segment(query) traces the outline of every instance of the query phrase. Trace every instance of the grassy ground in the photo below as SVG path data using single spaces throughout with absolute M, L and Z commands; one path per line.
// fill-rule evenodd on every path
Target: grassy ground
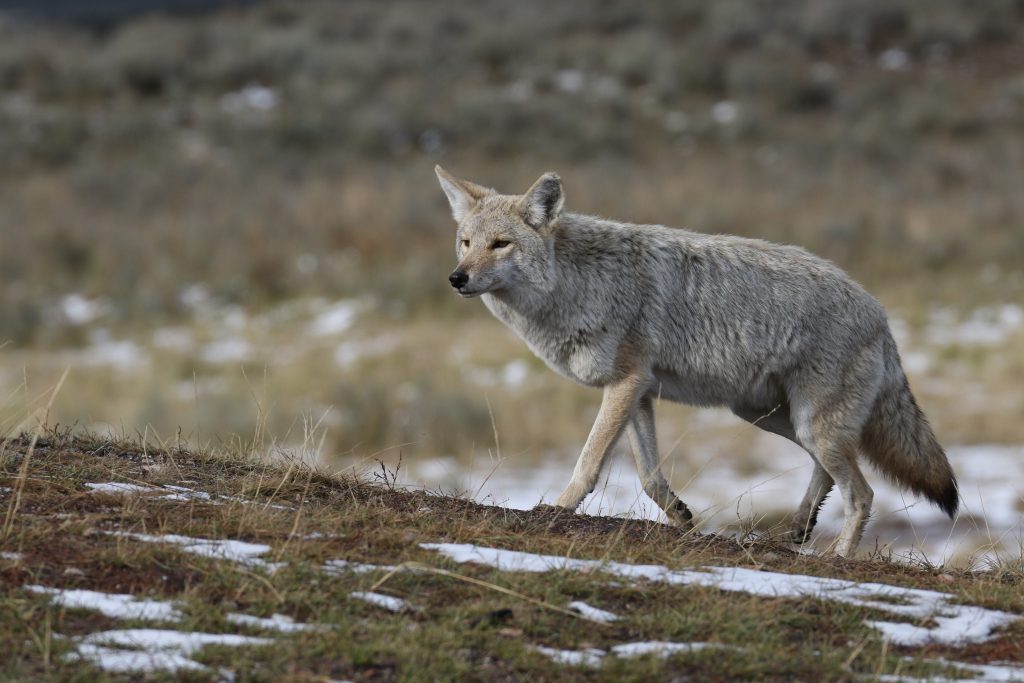
M 855 561 L 801 555 L 767 540 L 744 541 L 684 532 L 657 523 L 489 508 L 461 499 L 395 489 L 384 474 L 373 482 L 337 477 L 298 465 L 271 464 L 237 453 L 203 453 L 50 431 L 33 444 L 27 435 L 0 444 L 0 511 L 5 513 L 0 534 L 0 635 L 0 669 L 7 680 L 102 680 L 119 678 L 66 658 L 73 637 L 108 629 L 149 624 L 108 618 L 91 611 L 61 609 L 23 588 L 27 584 L 90 589 L 181 601 L 185 618 L 176 628 L 203 632 L 261 633 L 225 622 L 228 611 L 263 616 L 282 613 L 302 622 L 329 624 L 328 630 L 278 635 L 270 645 L 244 648 L 207 647 L 194 657 L 210 669 L 188 674 L 190 681 L 217 678 L 228 668 L 241 680 L 815 680 L 854 681 L 882 674 L 952 675 L 938 658 L 966 662 L 1024 662 L 1024 630 L 1020 621 L 988 642 L 960 648 L 929 646 L 918 649 L 887 647 L 864 621 L 873 610 L 814 599 L 771 599 L 713 589 L 650 583 L 618 585 L 593 575 L 565 572 L 538 574 L 501 572 L 474 565 L 452 565 L 418 544 L 449 541 L 575 557 L 661 564 L 674 568 L 732 566 L 886 583 L 949 592 L 962 602 L 1024 614 L 1020 572 L 966 573 L 893 565 L 879 558 Z M 270 545 L 265 559 L 286 563 L 276 572 L 188 554 L 170 545 L 138 542 L 110 535 L 112 531 L 238 539 Z M 566 649 L 601 648 L 636 640 L 698 641 L 730 646 L 661 658 L 608 659 L 596 669 L 558 664 L 533 649 L 539 645 Z M 86 481 L 186 486 L 222 498 L 220 504 L 88 492 Z M 427 572 L 325 574 L 320 568 L 331 559 L 383 564 L 421 562 Z M 351 598 L 350 591 L 371 589 L 407 600 L 411 609 L 395 614 Z M 596 624 L 563 611 L 570 600 L 581 600 L 621 616 L 611 624 Z

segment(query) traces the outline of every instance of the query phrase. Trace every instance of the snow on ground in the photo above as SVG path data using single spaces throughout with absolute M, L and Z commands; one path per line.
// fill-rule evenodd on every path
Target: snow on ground
M 355 591 L 348 594 L 352 597 L 393 612 L 399 612 L 408 608 L 408 603 L 402 599 L 378 593 L 372 592 Z
M 536 651 L 547 656 L 557 663 L 575 666 L 583 666 L 594 667 L 599 666 L 606 653 L 603 649 L 591 648 L 583 650 L 566 650 L 541 646 L 533 646 Z
M 379 571 L 393 571 L 396 567 L 392 565 L 382 565 L 353 562 L 347 561 L 343 559 L 336 559 L 334 560 L 328 560 L 324 565 L 322 569 L 325 573 L 332 575 L 338 575 L 346 572 L 359 573 L 365 573 Z
M 953 662 L 944 662 L 955 667 L 962 672 L 975 675 L 970 678 L 955 678 L 956 683 L 987 683 L 1003 681 L 1024 681 L 1024 667 L 996 664 L 984 664 Z
M 344 300 L 333 303 L 318 313 L 309 324 L 308 330 L 310 334 L 317 337 L 334 336 L 341 335 L 351 327 L 361 306 L 360 302 L 353 300 Z
M 24 559 L 24 555 L 20 553 L 7 551 L 2 551 L 0 554 L 0 559 L 13 562 L 18 562 Z
M 211 342 L 204 346 L 199 353 L 199 357 L 203 362 L 215 365 L 245 362 L 251 358 L 254 352 L 252 344 L 242 336 L 236 335 L 222 337 Z
M 161 491 L 158 488 L 145 485 L 140 485 L 121 482 L 104 482 L 102 483 L 85 483 L 84 485 L 93 492 L 98 493 L 121 494 L 134 494 L 151 493 Z
M 693 643 L 681 643 L 662 641 L 644 641 L 624 643 L 614 646 L 607 651 L 596 648 L 589 648 L 582 650 L 565 650 L 541 646 L 531 646 L 534 650 L 547 656 L 557 663 L 576 666 L 596 667 L 600 665 L 606 656 L 610 655 L 621 658 L 629 658 L 650 655 L 666 658 L 680 652 L 694 652 L 710 647 L 723 647 L 715 644 L 697 642 Z
M 237 613 L 231 613 L 225 616 L 227 621 L 234 624 L 267 630 L 288 633 L 295 632 L 323 630 L 328 627 L 326 625 L 295 622 L 292 618 L 285 615 L 275 614 L 267 618 L 259 617 Z
M 1011 337 L 1024 331 L 1024 308 L 1014 304 L 1006 304 L 998 306 L 977 308 L 964 320 L 959 320 L 956 312 L 951 309 L 939 308 L 930 313 L 928 323 L 923 332 L 924 341 L 928 344 L 936 346 L 995 346 L 1007 342 Z
M 937 507 L 889 484 L 867 465 L 863 467 L 875 494 L 871 521 L 866 530 L 863 546 L 892 547 L 896 556 L 923 557 L 935 565 L 972 555 L 981 547 L 980 560 L 1006 553 L 1015 557 L 1024 538 L 1024 496 L 1020 488 L 1006 483 L 1024 481 L 1024 446 L 981 445 L 949 447 L 948 455 L 961 484 L 962 512 L 953 523 Z M 733 524 L 741 526 L 764 515 L 792 514 L 811 476 L 812 461 L 803 450 L 776 436 L 755 435 L 749 456 L 695 456 L 696 465 L 685 469 L 676 465 L 674 474 L 667 472 L 680 497 L 691 507 L 702 530 L 715 532 Z M 402 470 L 402 484 L 469 492 L 480 502 L 524 510 L 555 499 L 570 478 L 574 462 L 556 457 L 531 467 L 515 467 L 512 461 L 481 461 L 466 467 L 452 458 L 439 458 L 415 463 Z M 584 501 L 581 513 L 652 519 L 663 519 L 661 512 L 643 492 L 631 457 L 614 457 L 594 492 Z M 837 534 L 843 522 L 843 510 L 838 495 L 833 491 L 822 510 L 815 536 L 825 539 Z M 752 460 L 758 466 L 752 471 L 739 466 Z M 703 411 L 709 421 L 720 411 Z
M 118 340 L 106 339 L 100 334 L 90 345 L 82 349 L 65 352 L 61 361 L 73 366 L 96 367 L 110 367 L 123 371 L 136 369 L 140 366 L 147 364 L 150 360 L 149 352 L 133 341 L 129 340 Z
M 992 683 L 1020 681 L 1024 681 L 1024 668 L 1014 666 L 997 664 L 982 664 L 950 661 L 940 658 L 932 661 L 937 664 L 942 664 L 956 669 L 962 674 L 968 674 L 964 677 L 951 678 L 939 676 L 920 677 L 908 675 L 895 674 L 872 676 L 871 680 L 882 681 L 886 683 Z M 913 661 L 911 657 L 906 660 Z
M 772 572 L 733 567 L 706 567 L 694 570 L 673 570 L 661 565 L 641 565 L 618 562 L 603 562 L 490 548 L 466 544 L 420 544 L 423 548 L 435 550 L 457 563 L 474 562 L 506 571 L 542 572 L 553 571 L 602 572 L 628 580 L 644 579 L 678 585 L 700 586 L 770 597 L 814 597 L 873 609 L 917 621 L 928 620 L 935 625 L 929 627 L 903 622 L 875 620 L 865 622 L 880 631 L 895 645 L 917 646 L 929 643 L 959 645 L 987 640 L 994 630 L 1019 619 L 1018 615 L 975 606 L 953 604 L 957 596 L 939 592 L 875 583 L 863 583 L 839 579 Z
M 97 611 L 110 618 L 162 621 L 179 621 L 184 617 L 176 604 L 168 601 L 149 599 L 137 599 L 129 594 L 112 594 L 89 590 L 52 588 L 38 585 L 29 585 L 24 588 L 33 592 L 50 596 L 52 602 L 67 609 L 85 609 Z
M 156 496 L 157 499 L 177 501 L 192 501 L 196 500 L 211 501 L 211 495 L 205 492 L 193 490 L 185 487 L 169 485 L 159 487 L 121 482 L 102 482 L 98 483 L 85 483 L 85 486 L 95 493 L 134 495 L 161 493 L 165 495 Z
M 626 658 L 642 656 L 652 654 L 662 657 L 667 657 L 678 652 L 692 652 L 713 647 L 723 647 L 715 644 L 699 642 L 687 643 L 680 643 L 661 641 L 642 641 L 616 645 L 611 648 L 610 652 L 616 656 Z
M 128 629 L 98 632 L 76 639 L 77 652 L 69 655 L 70 659 L 86 659 L 98 668 L 113 672 L 154 672 L 158 671 L 175 672 L 185 670 L 205 671 L 205 666 L 189 658 L 208 644 L 231 647 L 269 645 L 274 641 L 267 638 L 230 634 L 215 634 L 155 629 Z
M 603 623 L 608 623 L 617 620 L 618 616 L 613 613 L 594 607 L 582 601 L 574 601 L 567 604 L 568 609 L 578 612 L 583 617 L 592 621 Z
M 207 539 L 187 537 L 178 535 L 156 535 L 126 532 L 106 532 L 113 536 L 145 542 L 171 544 L 179 546 L 183 551 L 205 557 L 227 560 L 250 567 L 272 572 L 279 568 L 280 564 L 267 562 L 261 556 L 269 552 L 271 547 L 267 545 L 227 539 Z
M 210 644 L 233 646 L 272 644 L 272 639 L 233 634 L 217 634 L 141 628 L 99 632 L 73 639 L 76 650 L 68 655 L 69 659 L 84 659 L 106 671 L 128 673 L 198 671 L 205 670 L 204 666 L 190 659 L 191 655 Z M 28 584 L 27 590 L 49 596 L 52 602 L 67 609 L 84 609 L 97 611 L 110 618 L 155 621 L 180 622 L 185 618 L 176 602 L 137 598 L 126 594 L 112 594 L 89 590 L 54 588 Z M 298 623 L 286 615 L 275 614 L 267 618 L 229 612 L 225 617 L 228 622 L 238 625 L 281 633 L 323 630 L 331 627 L 324 624 Z
M 160 487 L 119 482 L 104 482 L 100 483 L 85 483 L 86 487 L 97 493 L 133 495 L 161 493 L 166 495 L 154 496 L 158 499 L 184 502 L 203 501 L 216 505 L 223 504 L 224 501 L 263 506 L 275 509 L 294 510 L 289 506 L 250 500 L 239 496 L 218 495 L 215 500 L 209 493 L 175 485 L 165 485 Z

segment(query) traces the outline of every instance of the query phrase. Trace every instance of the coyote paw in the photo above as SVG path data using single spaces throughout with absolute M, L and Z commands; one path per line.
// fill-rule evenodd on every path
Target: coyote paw
M 806 543 L 810 540 L 815 524 L 815 520 L 806 521 L 794 520 L 794 521 L 789 531 L 786 535 L 786 540 L 797 545 L 802 545 Z
M 664 511 L 671 524 L 685 530 L 693 529 L 692 514 L 688 507 L 680 500 L 676 498 L 676 501 L 667 507 Z

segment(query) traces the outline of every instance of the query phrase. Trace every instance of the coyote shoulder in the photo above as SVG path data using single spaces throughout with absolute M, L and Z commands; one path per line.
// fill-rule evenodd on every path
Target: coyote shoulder
M 798 543 L 808 539 L 821 505 L 835 483 L 844 502 L 845 522 L 834 549 L 845 556 L 857 548 L 874 496 L 857 463 L 860 452 L 889 479 L 934 502 L 952 517 L 958 508 L 957 484 L 950 464 L 911 392 L 882 305 L 835 265 L 796 247 L 731 236 L 711 235 L 653 225 L 634 225 L 564 211 L 563 185 L 556 173 L 543 174 L 524 195 L 506 195 L 452 176 L 438 166 L 436 171 L 457 223 L 456 250 L 459 263 L 448 279 L 462 297 L 482 297 L 484 304 L 554 370 L 580 383 L 603 389 L 602 405 L 569 482 L 555 504 L 574 510 L 594 488 L 607 455 L 622 433 L 627 432 L 644 490 L 676 525 L 689 527 L 693 515 L 672 491 L 659 467 L 653 408 L 656 398 L 703 406 L 726 406 L 741 418 L 801 445 L 815 461 L 811 482 L 793 520 L 791 536 Z

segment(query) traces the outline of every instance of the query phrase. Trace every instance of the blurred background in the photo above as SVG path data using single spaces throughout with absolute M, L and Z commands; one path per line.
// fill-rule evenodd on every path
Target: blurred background
M 525 508 L 558 495 L 596 413 L 600 395 L 555 376 L 475 301 L 460 301 L 445 281 L 453 263 L 454 227 L 432 165 L 506 192 L 522 192 L 542 171 L 557 170 L 564 179 L 569 211 L 796 243 L 837 262 L 887 305 L 912 385 L 959 471 L 967 512 L 954 526 L 932 507 L 889 488 L 874 473 L 875 515 L 864 545 L 935 561 L 990 562 L 1022 555 L 1024 460 L 1024 4 L 1021 0 L 567 1 L 221 3 L 199 0 L 0 1 L 0 387 L 5 431 L 24 428 L 49 405 L 49 421 L 171 444 L 237 445 L 264 453 L 286 453 L 419 486 Z M 720 411 L 661 406 L 660 446 L 674 485 L 712 528 L 754 532 L 774 526 L 794 509 L 811 472 L 807 454 Z M 590 512 L 658 517 L 627 458 L 620 458 L 585 507 Z M 823 542 L 841 516 L 841 504 L 826 505 Z

